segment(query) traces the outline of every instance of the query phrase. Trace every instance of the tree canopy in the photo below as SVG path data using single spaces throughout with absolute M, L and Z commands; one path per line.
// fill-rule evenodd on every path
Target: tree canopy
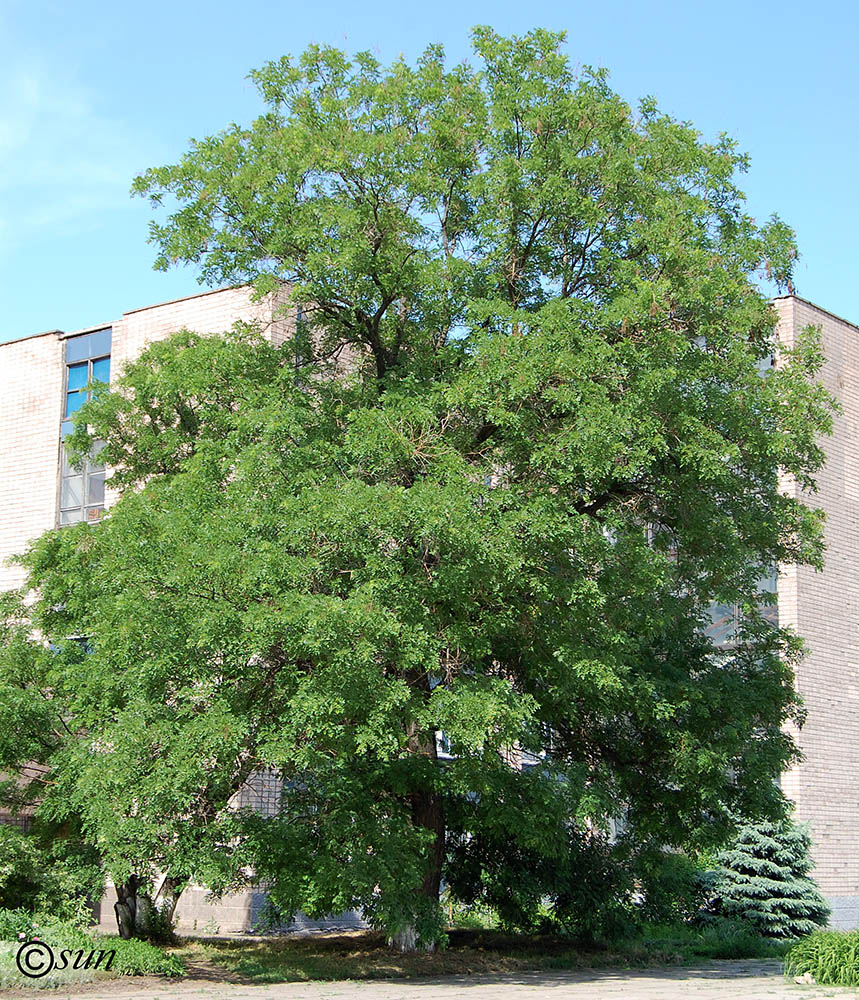
M 604 71 L 574 71 L 557 35 L 543 30 L 508 39 L 482 27 L 473 32 L 476 63 L 448 67 L 438 46 L 411 65 L 317 46 L 251 73 L 267 109 L 257 120 L 193 143 L 180 163 L 147 171 L 134 186 L 168 214 L 151 228 L 159 267 L 195 263 L 207 283 L 252 282 L 261 296 L 288 283 L 296 334 L 280 348 L 250 328 L 207 339 L 186 331 L 152 345 L 82 411 L 72 443 L 82 454 L 99 438 L 122 495 L 103 522 L 50 532 L 26 555 L 34 597 L 8 613 L 0 712 L 27 699 L 27 722 L 62 706 L 45 748 L 5 739 L 0 767 L 39 758 L 52 774 L 43 809 L 76 811 L 116 879 L 164 871 L 220 889 L 263 877 L 280 909 L 321 914 L 357 905 L 404 946 L 439 940 L 438 892 L 445 864 L 503 845 L 543 857 L 605 845 L 607 835 L 665 846 L 719 839 L 733 815 L 779 814 L 781 795 L 772 780 L 797 754 L 784 725 L 800 713 L 791 673 L 801 643 L 769 620 L 757 583 L 777 563 L 821 561 L 820 516 L 778 488 L 782 476 L 813 488 L 831 401 L 812 378 L 822 359 L 811 333 L 793 351 L 780 348 L 762 282 L 788 283 L 796 253 L 791 230 L 776 218 L 760 226 L 747 214 L 737 180 L 748 160 L 725 135 L 711 143 L 645 98 L 635 110 L 612 91 Z M 263 769 L 286 782 L 278 815 L 266 817 L 226 806 L 248 775 Z M 744 614 L 730 645 L 718 648 L 705 632 L 712 602 L 740 605 Z

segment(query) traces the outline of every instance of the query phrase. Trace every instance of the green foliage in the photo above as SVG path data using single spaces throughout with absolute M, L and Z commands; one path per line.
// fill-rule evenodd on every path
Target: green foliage
M 28 832 L 9 826 L 0 825 L 0 908 L 11 909 L 20 908 L 43 911 L 57 918 L 86 923 L 91 919 L 90 901 L 99 897 L 103 891 L 104 878 L 95 850 L 76 839 L 56 835 L 58 831 L 38 829 Z
M 81 950 L 86 954 L 97 945 L 93 938 L 74 922 L 58 919 L 51 914 L 38 913 L 29 915 L 29 926 L 19 931 L 14 939 L 7 933 L 0 937 L 0 988 L 31 989 L 52 989 L 69 984 L 86 982 L 95 978 L 92 969 L 73 969 L 70 964 L 64 970 L 55 969 L 37 980 L 26 977 L 16 968 L 15 955 L 22 941 L 17 936 L 24 933 L 27 939 L 33 937 L 47 943 L 56 957 L 64 949 L 74 952 Z M 17 913 L 9 918 L 9 931 L 20 919 Z
M 149 942 L 137 939 L 124 940 L 118 937 L 97 937 L 97 946 L 106 950 L 115 949 L 115 957 L 111 965 L 111 973 L 118 976 L 133 976 L 152 975 L 181 976 L 185 974 L 185 963 L 179 956 L 169 953 Z
M 166 871 L 223 892 L 263 877 L 279 910 L 319 915 L 359 905 L 376 925 L 430 945 L 443 933 L 438 897 L 448 831 L 454 851 L 469 834 L 488 852 L 492 901 L 510 924 L 532 922 L 546 867 L 563 858 L 553 910 L 569 933 L 596 936 L 624 925 L 633 872 L 605 847 L 605 833 L 623 811 L 631 844 L 719 842 L 734 811 L 778 815 L 783 801 L 772 779 L 797 753 L 785 725 L 801 712 L 791 681 L 801 642 L 768 622 L 757 580 L 774 563 L 821 562 L 820 516 L 777 488 L 782 473 L 810 489 L 824 457 L 817 438 L 830 427 L 830 396 L 813 380 L 822 358 L 812 333 L 790 352 L 774 344 L 774 316 L 758 281 L 787 282 L 796 253 L 789 229 L 778 221 L 759 227 L 747 213 L 735 177 L 748 163 L 727 136 L 710 143 L 645 100 L 634 110 L 612 91 L 604 71 L 575 72 L 551 31 L 507 39 L 481 27 L 473 35 L 477 65 L 447 66 L 438 46 L 412 66 L 316 47 L 252 73 L 267 109 L 254 123 L 195 142 L 180 163 L 147 171 L 134 186 L 170 211 L 152 230 L 160 267 L 190 261 L 208 282 L 252 281 L 260 295 L 277 290 L 303 311 L 295 339 L 278 348 L 247 327 L 211 339 L 186 331 L 149 348 L 81 411 L 72 444 L 83 453 L 99 437 L 123 495 L 102 523 L 49 532 L 25 555 L 31 593 L 5 598 L 0 655 L 0 770 L 15 776 L 28 760 L 43 763 L 45 787 L 8 783 L 5 794 L 39 796 L 41 813 L 59 823 L 78 816 L 114 880 Z M 227 805 L 249 775 L 261 769 L 287 782 L 280 813 L 268 819 Z M 745 621 L 729 648 L 716 649 L 704 631 L 712 601 L 743 606 Z M 438 733 L 448 738 L 451 758 L 438 760 Z M 760 364 L 774 352 L 779 364 L 763 379 Z
M 0 988 L 51 988 L 93 980 L 95 974 L 92 969 L 72 969 L 73 955 L 66 969 L 55 969 L 42 978 L 35 981 L 20 974 L 15 966 L 14 957 L 21 940 L 36 938 L 45 942 L 57 958 L 64 949 L 74 953 L 83 950 L 85 957 L 91 950 L 108 952 L 112 950 L 116 953 L 106 973 L 103 964 L 98 974 L 101 978 L 107 974 L 113 976 L 152 975 L 180 976 L 185 974 L 185 961 L 179 956 L 165 951 L 148 942 L 134 939 L 129 940 L 87 932 L 75 922 L 58 918 L 50 913 L 33 914 L 27 911 L 0 909 Z
M 647 925 L 640 930 L 639 934 L 646 947 L 653 952 L 665 954 L 678 953 L 688 961 L 704 958 L 713 959 L 775 958 L 781 956 L 788 947 L 787 943 L 764 937 L 744 922 L 717 918 L 702 926 L 691 926 L 687 924 Z
M 638 851 L 634 857 L 634 867 L 637 888 L 636 901 L 636 920 L 660 924 L 670 924 L 681 925 L 695 920 L 712 895 L 714 875 L 701 860 L 682 852 L 665 851 L 652 848 Z
M 35 933 L 35 929 L 33 913 L 29 910 L 21 908 L 0 908 L 0 941 L 17 941 L 22 934 L 29 939 Z
M 446 876 L 451 897 L 470 908 L 485 907 L 497 914 L 501 927 L 527 933 L 539 931 L 567 936 L 583 942 L 614 941 L 633 934 L 647 923 L 680 924 L 693 918 L 708 898 L 709 881 L 700 865 L 684 854 L 638 845 L 628 836 L 612 842 L 594 831 L 576 831 L 561 821 L 549 841 L 526 840 L 516 828 L 493 835 L 488 822 L 472 819 L 465 831 L 451 841 Z
M 810 855 L 810 834 L 806 825 L 784 820 L 777 823 L 765 822 L 740 826 L 733 846 L 719 855 L 720 869 L 715 887 L 717 912 L 732 919 L 744 921 L 762 935 L 777 938 L 794 938 L 806 935 L 827 923 L 830 910 L 810 874 L 813 865 Z
M 859 986 L 859 932 L 854 931 L 846 932 L 816 930 L 792 946 L 785 957 L 785 975 L 796 976 L 810 973 L 817 984 L 837 986 Z

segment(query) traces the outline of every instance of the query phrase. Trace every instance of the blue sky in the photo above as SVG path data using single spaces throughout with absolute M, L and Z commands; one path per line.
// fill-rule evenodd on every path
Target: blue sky
M 797 230 L 801 255 L 796 277 L 798 293 L 859 324 L 859 199 L 856 173 L 859 162 L 859 14 L 851 2 L 618 3 L 547 0 L 454 3 L 354 2 L 323 0 L 230 3 L 151 0 L 145 5 L 0 0 L 0 341 L 54 328 L 72 330 L 118 318 L 124 310 L 197 292 L 196 275 L 188 269 L 164 274 L 152 271 L 153 248 L 146 243 L 150 208 L 127 193 L 135 173 L 176 160 L 191 138 L 213 133 L 232 121 L 247 122 L 261 108 L 254 89 L 245 78 L 248 70 L 287 52 L 297 53 L 313 40 L 352 50 L 371 49 L 385 62 L 402 53 L 412 59 L 430 42 L 441 41 L 453 61 L 467 56 L 469 27 L 484 22 L 505 33 L 521 33 L 536 25 L 568 31 L 568 51 L 574 62 L 608 67 L 614 87 L 630 101 L 652 93 L 665 111 L 695 124 L 708 138 L 726 130 L 752 155 L 752 170 L 743 180 L 752 215 L 762 220 L 775 210 Z

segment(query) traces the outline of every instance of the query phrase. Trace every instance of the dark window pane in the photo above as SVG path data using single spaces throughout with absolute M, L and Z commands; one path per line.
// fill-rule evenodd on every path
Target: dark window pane
M 87 508 L 86 514 L 86 521 L 96 521 L 100 519 L 103 511 L 101 506 Z
M 712 603 L 710 607 L 710 614 L 711 624 L 704 630 L 715 646 L 724 646 L 730 644 L 734 639 L 736 628 L 736 606 Z
M 90 339 L 90 350 L 89 357 L 99 357 L 109 354 L 111 350 L 112 330 L 109 328 L 95 332 L 89 335 Z
M 65 525 L 79 522 L 82 518 L 82 512 L 80 508 L 72 510 L 60 512 L 60 524 Z
M 107 383 L 110 379 L 110 357 L 94 361 L 92 365 L 92 380 Z
M 83 479 L 82 475 L 68 476 L 62 481 L 61 492 L 61 500 L 60 505 L 62 509 L 66 509 L 74 507 L 80 507 L 82 503 Z
M 105 484 L 105 472 L 88 475 L 87 504 L 103 504 L 104 500 Z
M 81 391 L 75 391 L 67 394 L 67 399 L 65 413 L 65 417 L 69 417 L 78 410 L 79 410 L 86 400 L 86 393 Z
M 68 377 L 67 390 L 70 391 L 85 388 L 89 378 L 87 361 L 79 364 L 68 365 Z

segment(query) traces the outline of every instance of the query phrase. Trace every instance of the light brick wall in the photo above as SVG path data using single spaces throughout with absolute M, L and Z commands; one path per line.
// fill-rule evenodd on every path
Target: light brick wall
M 822 573 L 807 567 L 784 567 L 779 578 L 779 622 L 791 626 L 808 642 L 809 654 L 798 670 L 797 687 L 806 704 L 807 720 L 796 737 L 806 760 L 784 776 L 782 786 L 796 804 L 799 819 L 810 821 L 814 845 L 815 876 L 824 892 L 831 897 L 859 897 L 859 329 L 796 297 L 776 299 L 780 338 L 791 345 L 806 326 L 821 327 L 825 362 L 820 378 L 840 401 L 844 411 L 835 418 L 834 434 L 824 444 L 828 461 L 818 477 L 819 493 L 805 499 L 826 512 L 826 563 Z M 784 487 L 796 493 L 796 486 L 785 482 Z
M 60 420 L 63 403 L 62 345 L 55 333 L 47 333 L 0 346 L 0 369 L 3 375 L 3 391 L 0 395 L 0 591 L 16 587 L 23 583 L 24 573 L 20 567 L 5 564 L 10 557 L 24 550 L 28 542 L 56 524 Z
M 287 292 L 268 297 L 256 303 L 251 301 L 252 290 L 246 285 L 212 292 L 128 312 L 113 327 L 112 369 L 118 372 L 127 361 L 137 357 L 148 343 L 163 339 L 183 328 L 202 334 L 214 334 L 226 331 L 239 321 L 257 324 L 266 337 L 278 344 L 282 343 L 294 326 L 294 311 L 290 310 L 286 316 L 279 312 L 285 307 Z

